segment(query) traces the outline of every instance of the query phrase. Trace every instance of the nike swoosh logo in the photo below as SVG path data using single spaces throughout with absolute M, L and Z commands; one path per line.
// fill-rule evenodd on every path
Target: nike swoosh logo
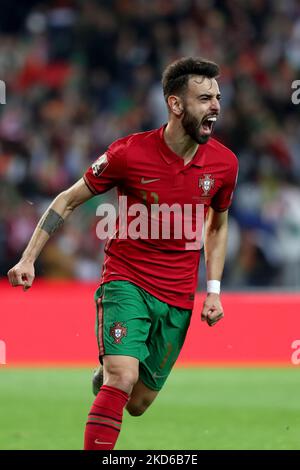
M 163 378 L 168 376 L 166 375 L 158 375 L 155 371 L 152 376 L 154 379 L 159 378 Z
M 142 185 L 143 184 L 147 184 L 153 182 L 159 181 L 160 179 L 161 178 L 149 179 L 145 179 L 144 176 L 141 180 Z
M 113 444 L 110 442 L 104 442 L 98 441 L 98 440 L 97 438 L 94 442 L 96 443 L 94 444 L 98 444 L 100 445 L 103 444 L 101 445 L 107 444 L 105 445 Z

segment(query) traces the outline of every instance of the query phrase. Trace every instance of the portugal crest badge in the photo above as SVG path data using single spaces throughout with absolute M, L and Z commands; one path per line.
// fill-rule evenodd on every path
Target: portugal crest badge
M 114 322 L 112 327 L 110 329 L 110 336 L 114 339 L 114 343 L 117 344 L 121 344 L 121 342 L 122 338 L 127 336 L 127 328 L 120 322 Z
M 210 190 L 214 187 L 215 181 L 211 176 L 210 174 L 206 174 L 203 178 L 199 178 L 199 187 L 203 189 L 204 192 L 203 192 L 202 196 L 207 196 Z

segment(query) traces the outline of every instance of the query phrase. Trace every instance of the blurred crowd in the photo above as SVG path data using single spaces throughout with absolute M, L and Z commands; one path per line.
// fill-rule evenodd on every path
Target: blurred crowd
M 182 56 L 201 56 L 217 62 L 221 68 L 222 117 L 216 127 L 216 137 L 236 153 L 240 162 L 239 182 L 230 216 L 229 244 L 223 284 L 229 289 L 264 287 L 297 289 L 300 284 L 300 106 L 292 103 L 292 82 L 300 78 L 300 0 L 70 0 L 18 2 L 14 0 L 3 0 L 1 4 L 0 33 L 0 78 L 6 84 L 6 104 L 0 104 L 0 268 L 2 276 L 18 260 L 39 218 L 54 196 L 77 180 L 91 163 L 113 140 L 130 133 L 158 127 L 166 122 L 167 116 L 160 83 L 162 69 L 170 62 Z M 47 244 L 37 264 L 37 274 L 48 277 L 96 280 L 101 269 L 103 243 L 96 236 L 96 205 L 114 196 L 109 194 L 95 197 L 76 211 L 63 227 Z

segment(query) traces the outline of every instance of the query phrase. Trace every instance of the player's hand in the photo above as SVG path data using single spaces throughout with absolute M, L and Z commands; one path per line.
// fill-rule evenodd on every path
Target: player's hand
M 24 291 L 28 290 L 32 285 L 35 276 L 34 265 L 32 262 L 26 261 L 21 259 L 15 266 L 8 271 L 7 275 L 10 283 L 13 287 L 22 286 Z
M 224 317 L 223 307 L 222 306 L 219 294 L 209 293 L 206 298 L 204 302 L 202 311 L 201 315 L 201 319 L 202 321 L 206 321 L 209 326 L 214 326 L 220 319 Z

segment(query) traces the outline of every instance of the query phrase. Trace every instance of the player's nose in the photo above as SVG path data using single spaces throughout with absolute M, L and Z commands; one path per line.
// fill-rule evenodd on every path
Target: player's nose
M 210 112 L 213 113 L 219 114 L 220 110 L 220 104 L 218 100 L 216 99 L 212 99 L 211 103 L 210 104 Z

